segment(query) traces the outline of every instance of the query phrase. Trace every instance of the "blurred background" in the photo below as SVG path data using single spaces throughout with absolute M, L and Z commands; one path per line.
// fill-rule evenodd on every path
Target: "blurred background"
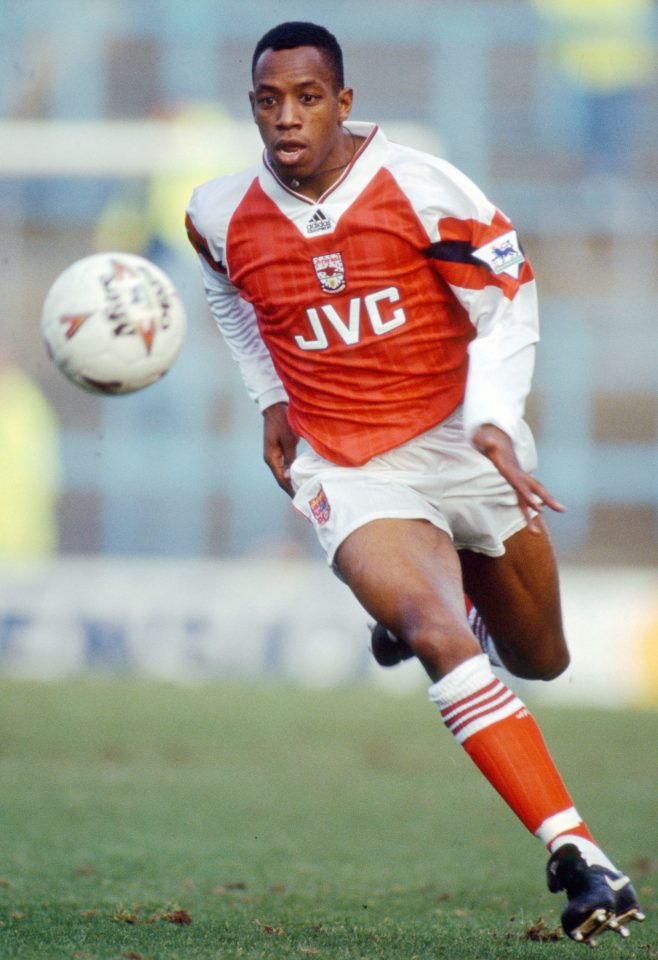
M 655 704 L 658 693 L 658 341 L 656 329 L 658 229 L 658 4 L 650 0 L 336 0 L 320 9 L 295 0 L 55 0 L 2 0 L 3 26 L 0 35 L 0 556 L 0 670 L 50 676 L 92 668 L 191 678 L 258 671 L 319 682 L 372 676 L 364 614 L 324 568 L 311 530 L 290 507 L 261 462 L 261 424 L 206 310 L 197 265 L 182 228 L 185 205 L 196 182 L 253 163 L 261 150 L 246 101 L 252 49 L 265 30 L 284 19 L 318 19 L 336 34 L 344 49 L 347 81 L 356 91 L 353 118 L 380 122 L 389 135 L 445 156 L 475 180 L 515 223 L 538 277 L 543 337 L 528 412 L 540 449 L 540 477 L 569 510 L 552 521 L 574 651 L 574 667 L 555 695 Z M 165 380 L 134 396 L 104 399 L 80 393 L 48 361 L 39 333 L 40 306 L 52 281 L 70 262 L 98 250 L 134 250 L 167 269 L 185 298 L 190 330 L 181 356 Z

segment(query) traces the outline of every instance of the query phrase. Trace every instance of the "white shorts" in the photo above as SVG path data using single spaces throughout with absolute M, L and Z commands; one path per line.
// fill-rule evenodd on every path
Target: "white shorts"
M 518 505 L 516 494 L 488 459 L 473 448 L 464 436 L 462 414 L 460 408 L 445 421 L 416 438 L 357 467 L 339 467 L 310 450 L 297 457 L 291 468 L 291 478 L 295 490 L 294 505 L 313 525 L 330 565 L 339 546 L 351 532 L 372 520 L 385 518 L 410 518 L 427 520 L 448 534 L 458 550 L 467 549 L 494 557 L 505 554 L 504 541 L 525 525 L 526 521 Z M 529 472 L 536 468 L 536 450 L 530 428 L 523 422 L 515 450 L 522 467 Z

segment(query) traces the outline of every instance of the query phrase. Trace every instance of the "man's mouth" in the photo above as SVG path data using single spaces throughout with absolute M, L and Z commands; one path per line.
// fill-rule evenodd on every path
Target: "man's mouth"
M 304 144 L 298 141 L 281 141 L 276 144 L 274 152 L 277 162 L 284 166 L 296 166 L 300 161 L 306 148 Z

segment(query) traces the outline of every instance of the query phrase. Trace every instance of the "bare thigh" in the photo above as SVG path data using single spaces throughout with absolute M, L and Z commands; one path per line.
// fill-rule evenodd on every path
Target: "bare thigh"
M 558 573 L 550 539 L 545 525 L 542 534 L 533 534 L 526 527 L 505 541 L 506 552 L 504 556 L 494 558 L 469 551 L 461 551 L 460 556 L 465 590 L 482 615 L 505 665 L 515 675 L 530 679 L 553 679 L 565 670 L 570 660 L 563 628 Z
M 461 568 L 458 555 L 449 536 L 428 521 L 416 519 L 379 519 L 366 524 L 351 533 L 339 547 L 335 557 L 336 567 L 356 597 L 369 613 L 407 643 L 418 657 L 432 679 L 437 680 L 463 661 L 481 652 L 468 627 L 465 614 Z

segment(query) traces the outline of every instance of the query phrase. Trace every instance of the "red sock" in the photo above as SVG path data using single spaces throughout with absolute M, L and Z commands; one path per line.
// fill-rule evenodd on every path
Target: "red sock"
M 465 593 L 464 598 L 468 623 L 483 652 L 487 655 L 490 663 L 494 666 L 503 667 L 504 665 L 496 647 L 493 639 L 489 633 L 487 627 L 478 610 L 472 603 L 469 597 Z
M 530 832 L 537 835 L 550 849 L 558 837 L 565 834 L 593 842 L 587 827 L 581 819 L 550 755 L 538 726 L 520 699 L 492 673 L 486 657 L 481 655 L 467 660 L 430 688 L 430 700 L 438 705 L 445 724 L 485 776 Z

